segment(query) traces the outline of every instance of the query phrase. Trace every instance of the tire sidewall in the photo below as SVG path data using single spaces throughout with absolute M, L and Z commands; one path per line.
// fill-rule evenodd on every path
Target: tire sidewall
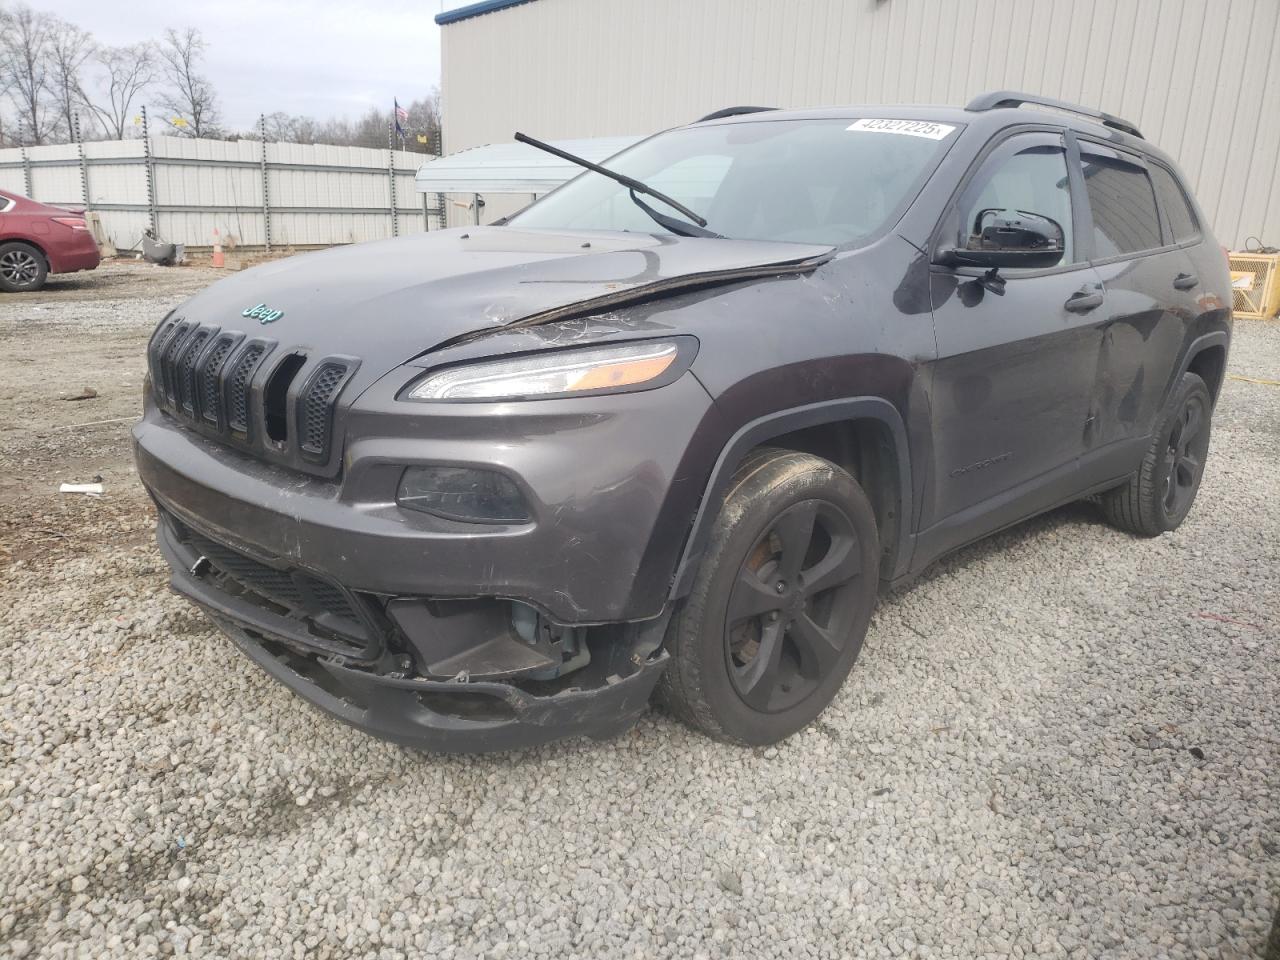
M 733 488 L 718 519 L 691 595 L 699 599 L 695 608 L 686 608 L 680 622 L 686 651 L 697 660 L 703 696 L 726 737 L 749 744 L 773 743 L 803 728 L 821 713 L 842 685 L 859 653 L 876 600 L 879 548 L 874 512 L 862 489 L 844 472 L 811 456 L 782 455 L 757 468 Z M 747 554 L 780 513 L 797 503 L 815 499 L 829 502 L 849 518 L 858 537 L 863 572 L 855 589 L 860 592 L 849 629 L 849 642 L 831 671 L 805 700 L 786 710 L 769 714 L 756 712 L 741 699 L 730 680 L 724 636 L 727 607 L 734 582 Z

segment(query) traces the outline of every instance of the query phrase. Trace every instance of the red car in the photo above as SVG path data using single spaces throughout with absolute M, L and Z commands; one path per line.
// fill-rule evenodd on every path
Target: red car
M 17 194 L 0 190 L 0 290 L 15 292 L 33 291 L 42 287 L 49 273 L 67 273 L 96 268 L 100 261 L 99 249 L 82 213 L 43 204 Z

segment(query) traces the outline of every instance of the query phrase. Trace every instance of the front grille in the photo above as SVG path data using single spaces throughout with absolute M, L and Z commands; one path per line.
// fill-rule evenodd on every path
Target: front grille
M 256 375 L 279 354 L 274 341 L 247 338 L 243 333 L 202 325 L 178 317 L 165 320 L 153 336 L 147 352 L 155 401 L 162 409 L 227 442 L 250 449 L 273 460 L 313 471 L 311 464 L 331 463 L 336 400 L 358 364 L 354 358 L 321 358 L 296 396 L 296 414 L 292 420 L 285 415 L 286 395 L 292 375 L 283 379 L 269 410 L 262 410 L 262 398 L 253 391 Z M 278 372 L 282 364 L 293 363 L 292 370 L 307 375 L 307 356 L 295 349 L 273 364 Z
M 320 366 L 305 387 L 298 401 L 298 411 L 300 446 L 305 454 L 320 459 L 327 457 L 332 423 L 331 411 L 333 399 L 339 391 L 351 369 L 348 364 L 336 361 L 327 361 Z
M 376 644 L 368 617 L 362 612 L 358 598 L 340 586 L 297 568 L 272 566 L 194 530 L 165 511 L 167 520 L 181 542 L 207 561 L 212 570 L 205 572 L 223 576 L 244 590 L 293 617 L 307 622 L 317 636 L 316 647 L 328 653 L 338 653 L 360 659 L 369 659 Z
M 187 339 L 182 347 L 178 380 L 178 389 L 179 403 L 186 414 L 194 418 L 196 414 L 197 395 L 195 377 L 195 367 L 196 361 L 211 335 L 217 331 L 207 328 L 197 328 Z
M 253 375 L 268 348 L 262 343 L 251 343 L 238 357 L 227 380 L 226 390 L 227 418 L 230 430 L 247 437 L 250 432 L 250 401 L 249 387 Z
M 177 404 L 178 379 L 177 360 L 186 341 L 195 328 L 194 324 L 180 323 L 174 329 L 167 339 L 160 354 L 162 383 L 164 397 L 170 405 Z
M 220 378 L 223 367 L 228 358 L 241 339 L 241 335 L 226 333 L 219 336 L 198 370 L 197 378 L 201 400 L 201 415 L 204 421 L 216 428 L 225 429 L 226 425 L 224 408 L 220 401 Z

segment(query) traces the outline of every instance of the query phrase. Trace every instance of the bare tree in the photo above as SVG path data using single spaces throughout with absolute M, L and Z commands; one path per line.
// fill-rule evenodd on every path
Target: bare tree
M 345 118 L 334 118 L 321 122 L 307 116 L 277 112 L 266 115 L 266 133 L 268 141 L 362 146 L 381 149 L 387 146 L 388 126 L 392 121 L 392 111 L 371 107 L 355 121 Z M 421 152 L 439 149 L 440 134 L 439 92 L 434 88 L 428 95 L 412 101 L 407 107 L 408 119 L 402 125 L 407 133 L 403 147 Z M 250 136 L 256 139 L 259 133 L 256 129 Z M 426 137 L 426 143 L 419 142 L 418 136 Z
M 380 110 L 375 107 L 370 107 L 356 122 L 354 130 L 354 144 L 361 146 L 373 148 L 385 148 L 387 144 L 388 132 L 388 126 L 392 121 L 392 112 L 388 110 Z
M 280 111 L 265 115 L 266 139 L 271 142 L 285 142 L 309 144 L 319 142 L 318 137 L 321 127 L 314 118 L 303 115 L 291 115 Z
M 131 107 L 140 92 L 154 81 L 156 68 L 152 53 L 146 45 L 140 43 L 128 46 L 99 48 L 95 58 L 101 70 L 100 85 L 101 95 L 89 104 L 106 131 L 108 138 L 123 140 L 131 118 Z
M 162 106 L 172 114 L 172 119 L 182 121 L 174 124 L 179 132 L 193 137 L 216 136 L 219 119 L 215 93 L 211 84 L 199 71 L 206 46 L 199 29 L 189 27 L 180 32 L 171 28 L 167 29 L 159 50 L 164 75 L 169 88 L 161 102 Z
M 50 109 L 49 71 L 48 66 L 51 28 L 54 20 L 49 14 L 35 12 L 23 3 L 3 13 L 0 23 L 0 64 L 3 68 L 3 84 L 5 97 L 13 104 L 21 130 L 20 139 L 24 142 L 43 144 L 57 117 Z
M 89 99 L 85 91 L 83 75 L 86 65 L 97 49 L 92 36 L 77 26 L 55 18 L 51 26 L 48 51 L 49 69 L 49 84 L 56 111 L 59 134 L 69 142 L 73 137 L 75 117 L 82 108 L 88 109 Z
M 410 149 L 419 150 L 423 152 L 439 151 L 441 126 L 440 95 L 438 88 L 433 88 L 427 96 L 412 101 L 408 108 L 409 119 L 408 123 L 409 143 Z M 419 135 L 426 138 L 426 144 L 421 144 L 418 140 Z
M 295 138 L 296 125 L 299 118 L 288 114 L 282 111 L 278 111 L 265 115 L 263 125 L 265 132 L 265 139 L 270 142 L 298 142 Z

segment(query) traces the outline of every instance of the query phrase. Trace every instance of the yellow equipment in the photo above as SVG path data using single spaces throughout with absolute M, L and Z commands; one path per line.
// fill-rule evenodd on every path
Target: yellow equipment
M 1280 315 L 1280 254 L 1270 254 L 1239 252 L 1229 252 L 1228 257 L 1233 296 L 1233 311 L 1235 317 L 1251 319 L 1269 319 Z

